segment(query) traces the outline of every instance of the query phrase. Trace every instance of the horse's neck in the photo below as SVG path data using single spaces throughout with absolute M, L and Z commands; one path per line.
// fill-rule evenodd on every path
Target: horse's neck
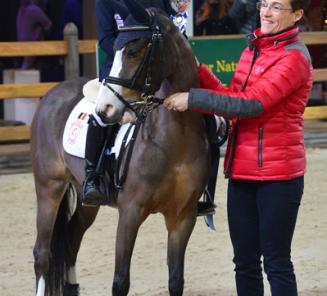
M 172 75 L 168 79 L 170 86 L 170 90 L 172 93 L 179 92 L 186 92 L 190 90 L 190 88 L 199 87 L 198 74 L 195 58 L 192 52 L 185 43 L 185 40 L 182 40 L 179 45 L 181 47 L 179 56 L 178 56 L 175 68 Z
M 161 84 L 160 89 L 156 92 L 156 96 L 163 99 L 164 98 L 165 98 L 171 94 L 173 93 L 172 88 L 170 83 L 166 78 Z
M 196 76 L 196 75 L 191 76 L 187 77 L 187 74 L 181 72 L 183 71 L 176 71 L 178 72 L 169 78 L 164 80 L 161 84 L 160 89 L 156 92 L 156 96 L 160 98 L 165 98 L 174 93 L 179 92 L 185 92 L 190 90 L 190 88 L 199 86 L 198 80 Z M 197 70 L 193 72 L 197 73 Z M 187 78 L 185 80 L 184 77 Z

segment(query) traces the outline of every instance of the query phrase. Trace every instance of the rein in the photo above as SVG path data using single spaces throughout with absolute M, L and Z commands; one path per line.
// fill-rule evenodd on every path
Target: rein
M 123 186 L 124 182 L 126 181 L 128 169 L 132 154 L 135 142 L 136 139 L 140 128 L 143 121 L 137 120 L 135 122 L 131 124 L 125 134 L 121 145 L 121 149 L 118 157 L 114 173 L 114 187 L 120 190 L 124 187 Z M 135 126 L 129 145 L 126 148 L 126 143 L 130 133 L 133 126 Z M 120 170 L 126 151 L 127 153 L 125 163 L 121 174 L 120 175 Z
M 155 52 L 162 39 L 162 35 L 158 26 L 135 26 L 131 27 L 127 27 L 119 29 L 119 32 L 147 31 L 152 31 L 152 35 L 149 43 L 148 43 L 146 52 L 142 61 L 131 79 L 126 79 L 115 77 L 109 76 L 104 80 L 104 84 L 125 106 L 127 108 L 134 112 L 138 120 L 140 120 L 143 122 L 149 112 L 150 112 L 155 108 L 154 104 L 159 105 L 163 103 L 164 99 L 159 98 L 154 96 L 154 93 L 151 92 L 152 75 L 152 71 L 151 62 L 153 61 Z M 113 89 L 109 83 L 119 85 L 132 89 L 136 89 L 141 91 L 140 99 L 136 101 L 127 99 Z M 135 83 L 137 79 L 143 71 L 146 71 L 145 82 L 143 88 L 140 90 L 135 87 Z M 141 111 L 137 111 L 135 107 L 140 107 L 138 106 L 142 106 Z

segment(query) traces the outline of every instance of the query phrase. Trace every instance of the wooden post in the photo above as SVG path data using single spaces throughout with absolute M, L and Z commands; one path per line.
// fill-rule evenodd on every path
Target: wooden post
M 96 5 L 96 0 L 90 0 L 86 1 L 82 1 L 83 5 L 83 39 L 97 39 L 96 28 L 96 19 L 95 15 Z M 83 55 L 83 76 L 88 77 L 95 77 L 97 76 L 96 65 L 96 57 L 94 53 L 90 54 Z
M 65 79 L 71 79 L 79 77 L 79 49 L 78 30 L 74 23 L 67 23 L 64 29 L 64 39 L 67 43 L 68 51 L 68 53 L 65 59 Z

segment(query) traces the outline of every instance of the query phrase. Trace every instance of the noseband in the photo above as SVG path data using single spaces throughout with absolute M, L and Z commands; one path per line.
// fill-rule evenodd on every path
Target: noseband
M 147 46 L 146 52 L 142 60 L 135 73 L 131 79 L 125 79 L 117 77 L 109 76 L 105 79 L 103 83 L 125 106 L 127 108 L 134 112 L 136 116 L 139 120 L 146 117 L 147 113 L 153 110 L 155 104 L 162 104 L 164 100 L 154 96 L 154 93 L 151 92 L 152 74 L 152 70 L 151 65 L 154 58 L 154 54 L 158 46 L 160 46 L 162 39 L 162 35 L 159 26 L 153 25 L 155 26 L 139 26 L 127 27 L 119 29 L 119 32 L 152 31 L 152 35 L 150 40 Z M 123 86 L 124 87 L 141 91 L 141 96 L 139 100 L 129 100 L 125 98 L 111 87 L 109 83 Z M 144 85 L 141 89 L 135 87 L 136 80 L 140 76 L 143 71 L 146 71 L 145 81 Z M 141 111 L 137 111 L 135 107 L 139 107 L 137 106 L 142 106 Z

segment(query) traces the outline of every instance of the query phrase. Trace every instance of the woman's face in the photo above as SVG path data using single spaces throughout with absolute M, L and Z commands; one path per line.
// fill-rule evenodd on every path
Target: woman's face
M 292 26 L 299 20 L 300 20 L 303 15 L 303 10 L 301 9 L 293 11 L 291 5 L 291 0 L 263 0 L 261 2 L 260 9 L 261 31 L 264 34 L 275 34 L 284 30 Z

